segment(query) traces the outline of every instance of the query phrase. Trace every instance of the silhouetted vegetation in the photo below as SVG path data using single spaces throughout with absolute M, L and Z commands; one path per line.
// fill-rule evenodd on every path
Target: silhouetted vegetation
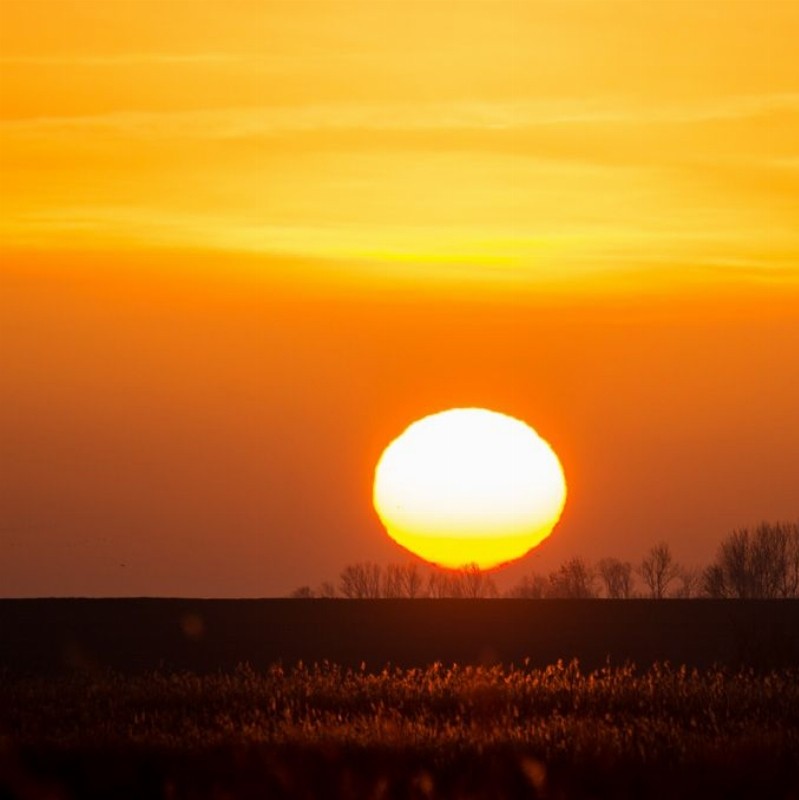
M 589 599 L 597 596 L 596 578 L 593 570 L 580 558 L 572 558 L 563 564 L 557 571 L 550 574 L 547 597 L 560 598 Z
M 662 599 L 668 595 L 669 587 L 679 575 L 681 570 L 680 565 L 675 562 L 668 544 L 661 542 L 652 548 L 642 561 L 639 570 L 649 596 L 654 599 Z
M 720 545 L 716 561 L 705 570 L 703 577 L 703 589 L 708 596 L 722 598 L 789 598 L 799 596 L 799 523 L 763 523 L 752 531 L 744 528 L 734 531 Z
M 339 577 L 339 591 L 338 595 L 330 582 L 324 582 L 317 591 L 306 585 L 292 591 L 291 596 L 297 599 L 342 597 L 347 599 L 450 598 L 487 598 L 500 596 L 493 577 L 472 563 L 458 570 L 445 570 L 423 566 L 415 561 L 402 564 L 391 563 L 385 566 L 371 562 L 358 562 L 344 567 Z
M 514 586 L 509 590 L 509 597 L 520 599 L 542 599 L 546 597 L 549 589 L 549 582 L 543 575 L 532 573 L 525 576 Z
M 506 592 L 505 597 L 534 599 L 547 598 L 572 599 L 693 598 L 697 597 L 766 599 L 799 597 L 799 523 L 763 523 L 752 531 L 745 528 L 734 531 L 721 543 L 716 560 L 705 568 L 684 565 L 676 561 L 668 543 L 661 542 L 653 546 L 636 566 L 612 557 L 602 558 L 594 567 L 579 556 L 569 559 L 547 575 L 528 574 Z M 445 570 L 413 562 L 383 566 L 369 561 L 346 566 L 340 574 L 338 595 L 331 582 L 324 582 L 316 591 L 305 585 L 292 592 L 292 598 L 339 597 L 362 599 L 389 598 L 489 598 L 501 596 L 491 573 L 482 572 L 473 564 L 458 570 Z
M 628 599 L 633 596 L 634 587 L 632 563 L 623 562 L 615 558 L 603 558 L 598 565 L 598 573 L 604 587 L 605 596 L 614 599 Z
M 758 675 L 748 671 L 691 671 L 661 663 L 641 672 L 629 666 L 585 672 L 574 662 L 543 669 L 430 665 L 427 669 L 387 669 L 378 674 L 326 664 L 256 671 L 248 667 L 212 675 L 154 673 L 124 678 L 113 674 L 5 681 L 0 684 L 0 704 L 5 740 L 0 758 L 0 797 L 36 796 L 212 798 L 297 797 L 353 798 L 674 797 L 789 797 L 799 789 L 799 674 L 790 670 Z
M 347 565 L 342 571 L 340 579 L 340 589 L 343 596 L 350 598 L 373 599 L 383 596 L 382 568 L 377 564 L 369 562 Z
M 472 599 L 496 597 L 498 593 L 493 579 L 490 574 L 481 570 L 475 565 L 469 565 L 459 570 L 453 571 L 432 571 L 429 576 L 427 596 L 443 598 L 465 598 Z

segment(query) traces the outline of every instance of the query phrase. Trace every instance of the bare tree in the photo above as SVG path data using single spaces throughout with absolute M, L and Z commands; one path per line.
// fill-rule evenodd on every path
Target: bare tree
M 340 589 L 343 596 L 351 599 L 376 598 L 381 597 L 381 566 L 372 562 L 361 562 L 344 567 L 340 575 Z
M 765 548 L 764 571 L 769 577 L 769 583 L 774 592 L 774 596 L 781 598 L 799 597 L 799 523 L 762 523 L 754 534 L 768 544 Z
M 416 598 L 422 596 L 424 587 L 423 576 L 418 564 L 414 562 L 409 562 L 405 564 L 390 564 L 385 567 L 382 576 L 382 585 L 381 592 L 383 597 L 390 598 Z
M 398 598 L 403 596 L 401 574 L 402 566 L 398 564 L 388 564 L 383 571 L 381 593 L 383 597 L 390 598 Z
M 469 564 L 464 567 L 457 573 L 462 586 L 462 592 L 461 596 L 469 598 L 474 598 L 497 597 L 497 590 L 493 578 L 486 572 L 480 569 L 477 564 Z
M 596 597 L 596 580 L 593 573 L 581 558 L 573 558 L 563 564 L 557 571 L 550 574 L 547 596 L 554 598 L 591 598 Z
M 784 524 L 788 529 L 788 553 L 786 561 L 785 592 L 784 596 L 789 597 L 799 597 L 799 521 L 794 523 Z
M 712 598 L 725 598 L 731 596 L 728 592 L 728 586 L 723 567 L 719 563 L 714 563 L 705 568 L 702 574 L 701 583 L 701 589 L 703 594 Z
M 415 598 L 423 596 L 423 577 L 422 572 L 418 564 L 414 562 L 408 562 L 402 566 L 400 574 L 400 581 L 402 589 L 402 596 L 409 598 Z
M 304 585 L 292 591 L 290 597 L 298 599 L 307 599 L 315 597 L 315 593 L 310 586 Z
M 662 542 L 653 547 L 642 561 L 639 570 L 642 578 L 649 592 L 649 596 L 656 599 L 661 599 L 667 596 L 669 587 L 682 571 L 680 565 L 674 561 L 669 545 Z
M 747 528 L 733 531 L 720 545 L 716 562 L 706 569 L 703 582 L 706 593 L 713 597 L 734 597 L 747 598 L 755 595 L 755 581 L 751 555 L 750 534 Z
M 758 598 L 786 598 L 799 596 L 799 523 L 767 523 L 763 522 L 753 532 L 746 528 L 733 531 L 720 545 L 716 561 L 705 570 L 702 579 L 704 592 L 711 597 Z
M 633 594 L 633 568 L 630 562 L 623 562 L 616 558 L 604 558 L 598 562 L 598 573 L 604 587 L 606 597 L 616 599 L 620 598 L 629 599 Z
M 428 584 L 428 593 L 430 597 L 445 598 L 474 598 L 495 597 L 498 593 L 492 577 L 473 563 L 458 570 L 453 571 L 435 570 L 430 573 Z
M 677 577 L 677 587 L 674 593 L 675 597 L 686 599 L 697 597 L 700 595 L 702 584 L 702 572 L 701 568 L 693 567 L 682 567 Z
M 519 598 L 540 599 L 546 596 L 548 588 L 548 581 L 544 576 L 537 574 L 531 574 L 523 577 L 508 593 L 508 597 Z
M 443 598 L 458 597 L 462 596 L 460 585 L 453 574 L 443 570 L 435 569 L 429 573 L 427 592 L 431 598 Z
M 323 581 L 316 593 L 317 597 L 329 599 L 330 598 L 334 598 L 336 595 L 336 591 L 335 587 L 332 582 L 328 581 Z

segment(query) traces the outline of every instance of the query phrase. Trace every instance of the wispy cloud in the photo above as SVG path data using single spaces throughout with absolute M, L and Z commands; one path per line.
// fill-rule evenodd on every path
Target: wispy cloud
M 46 116 L 0 121 L 0 131 L 19 134 L 88 128 L 114 130 L 126 135 L 201 138 L 241 138 L 287 132 L 366 130 L 387 131 L 485 130 L 497 132 L 554 126 L 684 124 L 752 118 L 775 113 L 799 114 L 799 94 L 779 94 L 732 97 L 710 103 L 700 103 L 644 106 L 629 104 L 622 98 L 584 101 L 579 99 L 558 101 L 474 102 L 350 105 L 261 106 L 179 111 L 118 111 L 96 115 Z
M 170 64 L 241 64 L 254 65 L 268 63 L 273 60 L 257 54 L 218 52 L 169 53 L 157 52 L 132 52 L 130 53 L 102 54 L 89 55 L 83 54 L 43 55 L 10 55 L 0 56 L 0 65 L 8 66 L 105 67 Z

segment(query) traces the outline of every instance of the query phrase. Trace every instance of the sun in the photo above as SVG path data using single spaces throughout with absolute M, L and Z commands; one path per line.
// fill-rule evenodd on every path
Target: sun
M 374 506 L 390 537 L 401 546 L 428 561 L 451 569 L 474 563 L 484 570 L 520 558 L 548 537 L 560 517 L 566 500 L 566 483 L 561 463 L 549 444 L 527 424 L 508 415 L 480 408 L 457 408 L 430 415 L 413 423 L 385 449 L 376 467 L 373 492 Z

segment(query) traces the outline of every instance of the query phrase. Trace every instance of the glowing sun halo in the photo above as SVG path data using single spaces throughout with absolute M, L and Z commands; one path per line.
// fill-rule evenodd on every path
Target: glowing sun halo
M 510 416 L 480 408 L 460 408 L 437 413 L 413 423 L 384 450 L 375 470 L 373 499 L 375 508 L 389 535 L 402 546 L 429 562 L 452 568 L 474 563 L 483 568 L 490 568 L 521 557 L 548 536 L 561 515 L 566 496 L 566 483 L 560 462 L 551 447 L 530 426 Z

